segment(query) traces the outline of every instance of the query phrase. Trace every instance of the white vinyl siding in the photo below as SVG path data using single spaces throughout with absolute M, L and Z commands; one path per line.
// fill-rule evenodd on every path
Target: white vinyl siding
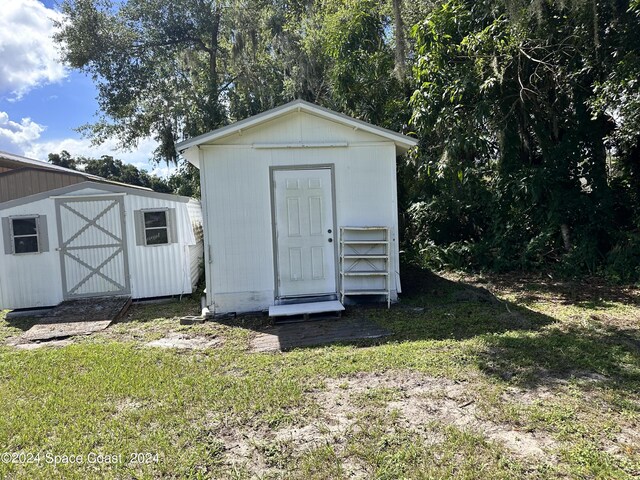
M 193 281 L 192 260 L 197 266 L 202 253 L 201 235 L 196 239 L 187 205 L 195 218 L 200 216 L 200 204 L 196 201 L 187 202 L 179 197 L 174 201 L 169 198 L 157 198 L 143 194 L 137 195 L 128 191 L 124 197 L 126 240 L 131 292 L 132 298 L 144 298 L 186 294 L 191 294 Z M 115 195 L 113 189 L 103 191 L 100 184 L 89 182 L 85 186 L 79 185 L 79 189 L 22 204 L 0 207 L 0 223 L 5 251 L 9 248 L 8 255 L 0 250 L 0 309 L 32 308 L 56 305 L 63 300 L 61 258 L 55 204 L 56 198 Z M 166 210 L 169 223 L 169 233 L 172 243 L 155 247 L 136 246 L 136 231 L 135 212 L 152 210 Z M 32 217 L 38 214 L 39 254 L 14 255 L 11 245 L 11 225 L 9 221 L 11 217 Z M 199 254 L 197 262 L 190 254 L 192 250 Z
M 192 293 L 192 281 L 190 260 L 190 249 L 197 244 L 186 203 L 180 203 L 140 196 L 126 195 L 125 200 L 127 211 L 131 213 L 127 221 L 128 236 L 131 240 L 129 247 L 129 265 L 131 277 L 132 297 L 137 298 L 144 298 L 160 296 L 187 294 Z M 144 218 L 143 211 L 167 211 L 167 217 L 170 243 L 159 245 L 145 245 Z
M 218 313 L 262 310 L 273 304 L 276 287 L 275 280 L 269 167 L 335 165 L 335 205 L 337 226 L 386 226 L 390 228 L 391 295 L 394 301 L 400 289 L 399 275 L 398 228 L 396 189 L 396 148 L 394 143 L 368 133 L 351 129 L 301 112 L 223 140 L 217 145 L 201 145 L 201 180 L 205 217 L 207 305 Z M 327 147 L 275 148 L 255 148 L 254 144 L 265 142 L 276 144 L 330 144 L 338 141 L 347 142 L 347 146 Z

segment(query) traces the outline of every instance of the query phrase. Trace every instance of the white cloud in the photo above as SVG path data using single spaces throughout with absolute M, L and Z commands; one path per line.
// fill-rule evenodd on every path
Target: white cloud
M 22 118 L 20 122 L 11 121 L 7 113 L 0 111 L 0 150 L 11 150 L 15 148 L 23 148 L 39 138 L 45 127 L 33 121 L 29 118 Z
M 175 171 L 175 167 L 168 167 L 164 164 L 157 165 L 151 162 L 153 152 L 157 147 L 157 142 L 151 139 L 145 139 L 138 143 L 138 147 L 132 151 L 117 149 L 117 140 L 109 140 L 101 145 L 97 146 L 92 145 L 89 139 L 83 139 L 65 138 L 65 139 L 41 141 L 32 143 L 24 150 L 24 155 L 31 158 L 46 160 L 49 153 L 58 153 L 64 150 L 68 151 L 72 156 L 83 156 L 95 158 L 99 158 L 103 155 L 110 155 L 127 163 L 132 164 L 139 169 L 144 169 L 157 175 L 166 176 Z
M 31 88 L 40 84 L 58 81 L 66 76 L 65 67 L 61 64 L 56 47 L 51 37 L 55 30 L 53 21 L 62 18 L 60 13 L 46 7 L 40 2 L 36 0 L 8 0 L 1 2 L 2 13 L 0 17 L 0 94 L 11 94 L 19 98 Z
M 149 138 L 142 140 L 134 151 L 129 151 L 117 148 L 117 141 L 112 139 L 99 146 L 95 146 L 87 139 L 68 138 L 48 140 L 41 140 L 40 136 L 46 127 L 35 122 L 28 118 L 24 118 L 19 122 L 12 121 L 6 112 L 0 111 L 0 150 L 39 160 L 46 161 L 49 153 L 58 153 L 65 149 L 73 156 L 82 156 L 98 158 L 104 155 L 110 155 L 127 163 L 133 164 L 139 169 L 144 169 L 151 173 L 166 177 L 175 171 L 176 167 L 169 167 L 165 164 L 156 165 L 151 161 L 154 151 L 157 147 L 157 142 Z

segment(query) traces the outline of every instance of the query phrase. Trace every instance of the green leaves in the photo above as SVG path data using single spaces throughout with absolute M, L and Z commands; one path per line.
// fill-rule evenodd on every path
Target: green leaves
M 115 136 L 123 147 L 134 147 L 140 139 L 152 136 L 161 144 L 155 154 L 157 160 L 176 161 L 175 142 L 213 129 L 232 121 L 256 114 L 296 98 L 303 98 L 400 131 L 406 124 L 409 112 L 406 102 L 407 92 L 394 77 L 393 39 L 391 35 L 391 7 L 389 2 L 327 0 L 317 1 L 254 0 L 222 3 L 212 0 L 128 0 L 120 2 L 105 0 L 65 0 L 61 7 L 65 16 L 56 39 L 68 64 L 91 75 L 99 88 L 100 120 L 81 129 L 98 144 Z M 423 6 L 406 6 L 407 16 L 416 15 Z
M 563 257 L 577 270 L 593 271 L 613 244 L 616 229 L 635 229 L 630 217 L 613 220 L 612 173 L 606 160 L 619 156 L 620 173 L 631 179 L 640 153 L 640 44 L 637 34 L 637 1 L 630 5 L 586 2 L 500 2 L 453 0 L 442 2 L 412 30 L 416 44 L 415 74 L 418 87 L 412 98 L 413 124 L 423 140 L 422 162 L 441 174 L 423 176 L 422 194 L 463 223 L 469 221 L 465 212 L 453 210 L 447 204 L 471 197 L 486 198 L 489 204 L 470 222 L 483 229 L 484 237 L 453 229 L 445 242 L 475 241 L 497 250 L 502 265 L 527 266 L 531 258 L 559 257 L 566 248 L 565 232 L 570 232 L 582 254 Z M 435 217 L 425 223 L 426 232 L 418 232 L 418 239 L 433 238 L 431 228 L 439 223 Z M 627 193 L 640 192 L 640 184 L 634 179 Z M 640 208 L 636 199 L 633 208 Z

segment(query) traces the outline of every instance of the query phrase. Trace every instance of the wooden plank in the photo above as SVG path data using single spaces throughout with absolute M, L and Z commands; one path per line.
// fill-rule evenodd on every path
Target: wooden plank
M 263 329 L 251 342 L 251 349 L 255 352 L 261 352 L 285 350 L 294 348 L 340 342 L 339 343 L 358 341 L 358 340 L 380 338 L 391 334 L 388 331 L 365 319 L 349 319 L 347 320 L 324 320 L 291 324 L 281 324 Z
M 90 334 L 105 329 L 113 322 L 123 317 L 131 304 L 131 297 L 115 296 L 117 297 L 103 297 L 69 301 L 63 302 L 41 318 L 37 324 L 33 326 L 21 336 L 21 340 L 27 342 L 48 340 L 73 336 Z
M 338 312 L 346 310 L 340 301 L 326 301 L 324 302 L 317 302 L 283 305 L 278 305 L 269 307 L 269 317 L 276 317 L 313 314 L 331 312 Z

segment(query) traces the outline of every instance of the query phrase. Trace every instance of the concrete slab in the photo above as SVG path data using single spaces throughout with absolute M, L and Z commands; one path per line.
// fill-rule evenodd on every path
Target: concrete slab
M 114 321 L 122 317 L 126 312 L 131 304 L 131 297 L 116 296 L 114 297 L 97 297 L 63 302 L 41 318 L 38 322 L 20 337 L 21 342 L 33 342 L 80 335 L 87 335 L 105 329 Z
M 152 347 L 182 349 L 193 349 L 195 350 L 212 348 L 220 346 L 222 342 L 217 337 L 210 337 L 198 336 L 192 337 L 188 335 L 174 332 L 169 334 L 164 338 L 149 342 L 145 345 Z
M 261 330 L 251 341 L 251 351 L 256 352 L 283 351 L 299 347 L 303 347 L 340 342 L 351 342 L 363 339 L 374 339 L 390 335 L 390 332 L 371 321 L 362 318 L 358 319 L 341 319 L 309 321 L 305 322 L 285 324 L 277 324 Z

